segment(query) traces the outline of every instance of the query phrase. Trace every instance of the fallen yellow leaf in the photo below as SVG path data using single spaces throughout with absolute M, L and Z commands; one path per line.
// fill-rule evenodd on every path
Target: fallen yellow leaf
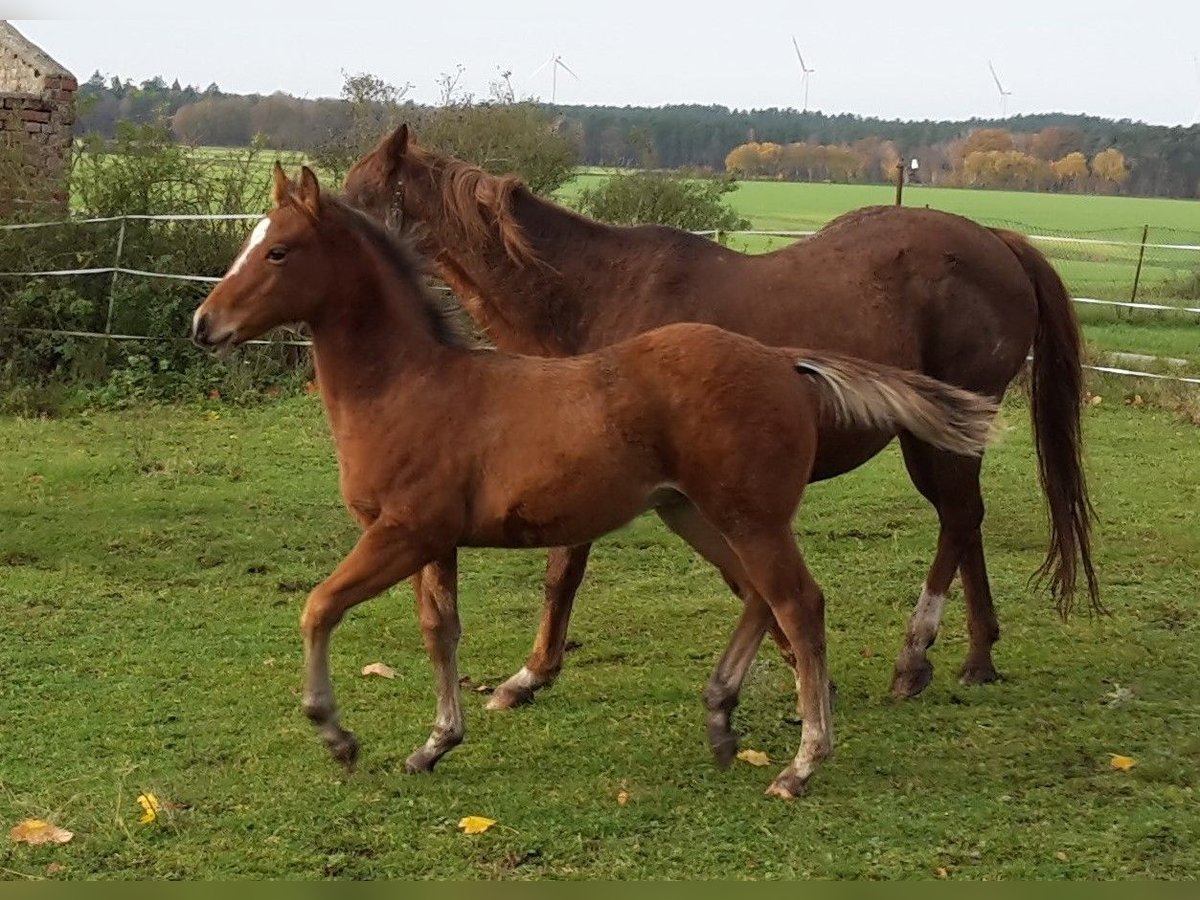
M 630 796 L 629 792 L 623 789 L 618 791 L 616 798 L 617 802 L 620 806 L 624 806 L 629 802 Z
M 1090 405 L 1095 406 L 1101 405 L 1103 401 L 1102 395 L 1093 395 L 1090 401 Z
M 485 832 L 496 824 L 496 821 L 485 817 L 477 816 L 468 816 L 461 819 L 457 826 L 467 835 L 479 834 Z
M 363 667 L 361 673 L 363 676 L 374 675 L 390 679 L 394 678 L 396 673 L 394 669 L 381 662 L 376 662 Z
M 738 751 L 737 759 L 758 767 L 768 766 L 770 762 L 768 755 L 763 751 L 748 749 Z
M 28 819 L 21 822 L 10 830 L 10 839 L 15 842 L 36 845 L 51 843 L 64 844 L 70 841 L 74 836 L 73 832 L 58 827 L 47 821 L 38 819 Z
M 1111 754 L 1110 765 L 1112 769 L 1122 771 L 1127 771 L 1133 768 L 1137 764 L 1135 759 L 1131 757 L 1117 754 Z
M 1068 857 L 1065 852 L 1060 850 L 1055 853 L 1054 855 L 1056 859 L 1062 862 L 1068 862 Z
M 162 805 L 156 795 L 152 793 L 144 793 L 137 796 L 137 801 L 143 810 L 143 814 L 140 819 L 140 824 L 150 824 L 158 820 L 158 813 L 162 810 Z

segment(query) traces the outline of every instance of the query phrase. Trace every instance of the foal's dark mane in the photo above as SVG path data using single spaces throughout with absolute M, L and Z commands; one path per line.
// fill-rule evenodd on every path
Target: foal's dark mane
M 429 288 L 426 281 L 427 269 L 424 259 L 419 256 L 409 239 L 397 236 L 369 216 L 350 205 L 339 197 L 324 195 L 321 202 L 336 208 L 350 227 L 367 240 L 398 278 L 407 284 L 427 318 L 436 340 L 448 346 L 470 349 L 480 346 L 468 316 L 452 295 L 439 296 Z

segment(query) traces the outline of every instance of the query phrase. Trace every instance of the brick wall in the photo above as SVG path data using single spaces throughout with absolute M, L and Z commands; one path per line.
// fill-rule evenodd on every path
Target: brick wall
M 75 96 L 78 85 L 73 75 L 25 38 L 5 21 L 0 20 L 0 216 L 44 211 L 66 213 L 68 199 L 68 182 L 75 113 Z

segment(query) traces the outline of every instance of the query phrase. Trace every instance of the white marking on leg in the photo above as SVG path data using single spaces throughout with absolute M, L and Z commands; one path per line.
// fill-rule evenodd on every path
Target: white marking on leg
M 910 618 L 907 631 L 907 642 L 910 648 L 924 651 L 934 642 L 937 636 L 945 601 L 945 595 L 932 592 L 925 586 Z
M 540 687 L 544 680 L 529 670 L 525 665 L 520 670 L 508 679 L 507 684 L 520 689 Z
M 229 277 L 236 274 L 245 264 L 253 250 L 265 240 L 271 223 L 269 218 L 264 217 L 255 226 L 244 249 L 231 266 L 225 277 Z

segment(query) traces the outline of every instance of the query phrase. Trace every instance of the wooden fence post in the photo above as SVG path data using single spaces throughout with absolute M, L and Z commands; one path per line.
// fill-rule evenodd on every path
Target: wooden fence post
M 1130 302 L 1136 302 L 1144 255 L 1147 241 L 1149 225 L 1144 225 L 1136 268 L 1130 300 Z
M 125 238 L 127 218 L 121 217 L 116 249 L 112 266 L 114 270 L 110 282 L 109 300 L 104 331 L 106 335 L 111 333 L 115 299 L 115 286 L 118 274 L 116 270 L 120 267 L 123 251 L 123 246 Z

